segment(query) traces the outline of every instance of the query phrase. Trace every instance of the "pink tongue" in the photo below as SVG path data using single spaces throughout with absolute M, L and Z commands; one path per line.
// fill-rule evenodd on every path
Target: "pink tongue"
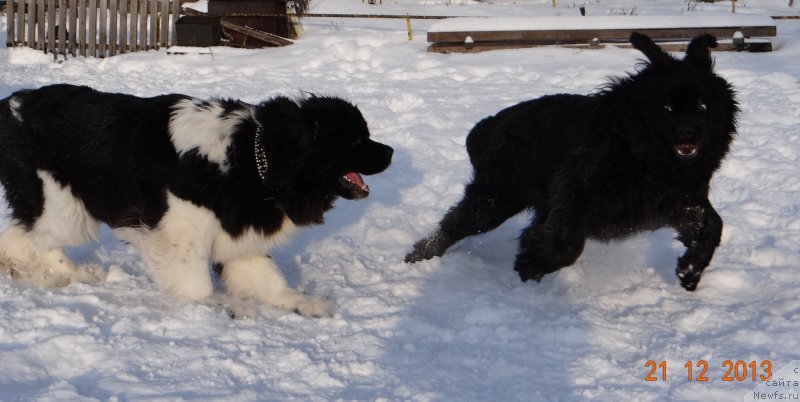
M 363 180 L 360 174 L 359 174 L 355 172 L 351 172 L 344 175 L 345 179 L 354 184 L 362 190 L 367 191 L 369 191 L 369 189 L 365 182 Z
M 696 149 L 694 145 L 690 144 L 682 144 L 678 146 L 679 153 L 682 155 L 690 155 L 694 153 Z

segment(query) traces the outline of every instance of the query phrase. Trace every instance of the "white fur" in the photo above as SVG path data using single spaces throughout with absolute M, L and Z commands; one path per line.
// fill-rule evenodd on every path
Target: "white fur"
M 209 258 L 214 236 L 221 228 L 219 222 L 211 211 L 168 193 L 168 210 L 155 229 L 119 229 L 114 231 L 117 236 L 132 243 L 136 247 L 151 270 L 156 281 L 163 290 L 179 298 L 186 300 L 198 300 L 209 296 L 213 290 L 209 269 Z
M 21 122 L 23 121 L 23 119 L 19 111 L 19 109 L 22 105 L 20 101 L 15 97 L 12 97 L 9 101 L 9 108 L 11 113 L 14 118 Z
M 272 248 L 286 244 L 296 231 L 296 226 L 286 217 L 283 222 L 282 226 L 278 232 L 268 236 L 258 232 L 252 228 L 248 228 L 244 233 L 234 238 L 224 231 L 219 232 L 216 237 L 213 245 L 212 258 L 214 262 L 223 262 L 237 259 L 243 256 L 258 255 L 267 255 Z
M 209 296 L 213 291 L 209 267 L 210 259 L 224 264 L 223 276 L 228 292 L 239 298 L 252 299 L 268 305 L 311 316 L 320 316 L 328 313 L 330 303 L 327 298 L 312 298 L 288 287 L 285 278 L 269 257 L 264 257 L 273 246 L 286 241 L 296 228 L 287 218 L 278 234 L 264 235 L 250 229 L 235 239 L 223 230 L 220 222 L 210 210 L 168 193 L 168 211 L 156 228 L 115 229 L 117 236 L 132 243 L 141 253 L 161 288 L 173 295 L 184 300 L 198 300 Z
M 172 142 L 179 155 L 191 150 L 196 149 L 210 161 L 218 164 L 223 173 L 228 171 L 227 150 L 231 142 L 231 136 L 238 124 L 245 120 L 254 119 L 254 112 L 251 107 L 245 106 L 241 109 L 225 114 L 224 108 L 217 102 L 213 101 L 202 103 L 196 100 L 186 99 L 178 102 L 174 105 L 169 125 L 169 129 Z
M 296 311 L 303 315 L 318 317 L 330 314 L 330 300 L 325 297 L 310 297 L 289 287 L 284 277 L 271 258 L 262 256 L 250 256 L 226 262 L 222 275 L 225 286 L 232 295 L 244 299 L 253 299 L 268 305 L 290 311 Z
M 83 202 L 73 195 L 70 186 L 63 186 L 57 182 L 50 173 L 38 169 L 37 174 L 43 183 L 44 203 L 44 209 L 42 215 L 38 218 L 30 232 L 37 247 L 41 250 L 46 250 L 68 246 L 76 246 L 97 239 L 99 235 L 99 223 L 90 215 Z
M 48 172 L 40 170 L 36 173 L 42 181 L 44 198 L 44 208 L 42 214 L 29 231 L 16 222 L 0 237 L 0 262 L 5 266 L 13 276 L 47 287 L 64 286 L 75 280 L 100 280 L 93 271 L 88 275 L 78 271 L 76 265 L 62 252 L 65 246 L 75 246 L 97 238 L 99 231 L 99 223 L 91 217 L 82 202 L 73 195 L 69 186 L 61 186 Z

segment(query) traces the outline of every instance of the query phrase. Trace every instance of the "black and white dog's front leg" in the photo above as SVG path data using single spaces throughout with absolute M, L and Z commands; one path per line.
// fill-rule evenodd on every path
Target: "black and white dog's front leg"
M 676 274 L 680 280 L 682 287 L 689 291 L 694 291 L 697 287 L 704 269 L 709 265 L 716 249 L 720 243 L 723 224 L 722 220 L 707 199 L 695 205 L 682 208 L 678 213 L 675 228 L 678 233 L 678 239 L 687 247 L 684 255 L 679 258 L 677 263 Z

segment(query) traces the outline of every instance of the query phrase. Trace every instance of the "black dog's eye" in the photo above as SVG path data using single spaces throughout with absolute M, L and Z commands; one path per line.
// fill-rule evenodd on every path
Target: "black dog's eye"
M 699 101 L 697 106 L 698 110 L 703 111 L 705 111 L 707 109 L 707 105 L 704 102 L 700 101 Z
M 673 110 L 672 106 L 668 104 L 664 106 L 664 111 L 668 113 L 672 112 Z

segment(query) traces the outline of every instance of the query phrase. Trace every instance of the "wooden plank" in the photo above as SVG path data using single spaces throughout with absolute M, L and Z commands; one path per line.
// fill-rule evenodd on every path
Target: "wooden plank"
M 36 5 L 35 0 L 27 0 L 26 4 L 27 28 L 27 37 L 25 40 L 25 44 L 30 47 L 35 48 L 36 40 L 35 36 L 36 34 Z
M 67 0 L 58 0 L 58 19 L 57 42 L 58 54 L 62 55 L 66 54 L 67 42 L 68 42 L 67 35 L 68 37 L 67 28 Z
M 108 15 L 109 20 L 108 49 L 108 55 L 112 56 L 116 55 L 117 47 L 117 22 L 118 18 L 117 9 L 117 0 L 108 0 L 108 8 L 109 10 Z
M 147 50 L 147 0 L 139 0 L 139 46 L 137 50 L 141 51 L 143 50 Z
M 138 49 L 137 43 L 138 23 L 138 0 L 130 0 L 130 12 L 129 16 L 130 22 L 130 30 L 129 51 L 137 51 Z
M 56 19 L 56 0 L 47 0 L 46 3 L 47 10 L 46 11 L 46 26 L 47 30 L 46 37 L 47 44 L 45 50 L 46 52 L 55 53 L 55 39 L 56 35 L 55 26 L 57 24 Z
M 147 44 L 147 15 L 148 9 L 147 4 L 147 0 L 139 0 L 139 44 L 138 51 L 143 51 L 148 49 Z
M 177 45 L 177 41 L 176 26 L 177 21 L 180 17 L 181 12 L 180 1 L 178 0 L 172 0 L 171 5 L 172 3 L 171 16 L 172 16 L 170 25 L 171 37 L 170 45 L 173 46 Z
M 16 44 L 14 42 L 15 24 L 15 8 L 18 0 L 8 0 L 6 12 L 7 20 L 7 34 L 6 43 L 7 47 L 12 47 Z
M 98 42 L 98 53 L 100 58 L 106 57 L 107 49 L 107 35 L 108 17 L 107 12 L 108 0 L 99 0 L 97 5 L 98 11 Z
M 17 5 L 17 11 L 16 26 L 17 30 L 16 35 L 15 42 L 20 45 L 24 45 L 25 23 L 25 0 L 18 0 Z
M 544 46 L 553 46 L 549 44 L 545 45 L 529 43 L 513 42 L 497 42 L 493 43 L 475 43 L 471 46 L 467 47 L 463 44 L 449 43 L 435 43 L 430 45 L 427 49 L 428 52 L 446 53 L 477 53 L 486 51 L 528 48 Z M 739 49 L 729 41 L 721 42 L 712 51 L 738 51 L 761 52 L 772 51 L 772 43 L 768 40 L 759 39 L 761 40 L 752 40 L 747 43 L 743 49 Z M 603 43 L 593 44 L 586 43 L 582 44 L 567 44 L 558 46 L 570 48 L 589 49 L 603 49 L 610 45 L 622 48 L 632 48 L 631 43 Z M 674 42 L 658 43 L 659 47 L 668 52 L 685 52 L 688 46 L 689 40 L 681 42 Z
M 87 53 L 87 4 L 86 0 L 78 0 L 78 30 L 77 34 L 79 34 L 78 43 L 78 53 L 82 56 L 86 57 Z
M 159 35 L 158 41 L 160 47 L 167 47 L 168 43 L 169 23 L 169 0 L 159 0 L 158 20 L 159 22 Z
M 617 40 L 627 40 L 632 32 L 636 31 L 647 35 L 654 39 L 690 39 L 702 33 L 709 33 L 718 37 L 731 37 L 735 31 L 740 31 L 747 37 L 769 37 L 776 36 L 777 31 L 775 26 L 733 26 L 729 27 L 697 28 L 677 28 L 613 29 L 536 30 L 502 31 L 446 32 L 428 32 L 427 37 L 428 42 L 441 43 L 463 43 L 467 36 L 471 36 L 474 42 L 493 42 L 516 41 L 545 44 L 570 43 L 584 43 L 596 38 L 602 41 Z
M 277 46 L 286 46 L 294 43 L 292 40 L 257 30 L 244 26 L 232 23 L 222 18 L 220 22 L 221 27 L 244 35 L 247 37 L 251 37 L 260 41 Z
M 87 8 L 88 18 L 88 34 L 87 36 L 88 54 L 91 57 L 97 57 L 97 0 L 89 0 L 88 9 Z
M 158 11 L 158 0 L 148 0 L 148 15 L 150 23 L 148 28 L 149 30 L 149 44 L 148 49 L 158 49 L 157 32 L 158 34 L 158 21 L 157 17 Z
M 68 50 L 70 54 L 74 57 L 76 55 L 78 27 L 77 24 L 77 17 L 78 9 L 77 0 L 69 0 L 69 7 L 68 5 L 69 15 L 68 31 L 69 33 Z
M 46 37 L 46 13 L 45 15 L 46 5 L 45 0 L 37 0 L 36 3 L 37 36 L 36 45 L 36 49 L 44 51 L 46 47 L 45 39 Z
M 127 52 L 128 38 L 128 0 L 119 0 L 119 6 L 120 14 L 119 21 L 120 25 L 119 30 L 119 52 L 123 53 Z

